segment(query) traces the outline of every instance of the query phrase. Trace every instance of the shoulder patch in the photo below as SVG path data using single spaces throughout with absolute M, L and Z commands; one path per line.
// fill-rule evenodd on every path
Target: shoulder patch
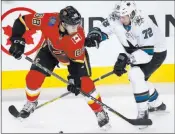
M 56 17 L 51 17 L 50 16 L 48 25 L 50 26 L 54 26 L 54 25 L 56 22 Z
M 135 16 L 134 20 L 133 21 L 135 25 L 141 26 L 144 22 L 144 18 L 141 16 Z

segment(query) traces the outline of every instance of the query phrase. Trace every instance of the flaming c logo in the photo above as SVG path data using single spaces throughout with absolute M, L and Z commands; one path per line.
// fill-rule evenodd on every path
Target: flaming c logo
M 27 46 L 32 46 L 32 49 L 28 51 L 25 51 L 24 55 L 29 55 L 33 53 L 39 49 L 42 44 L 44 40 L 44 38 L 43 33 L 41 36 L 38 42 L 36 43 L 34 43 L 34 38 L 33 40 L 32 35 L 36 34 L 36 31 L 34 30 L 28 30 L 28 32 L 27 30 L 23 36 L 23 39 L 24 37 L 26 42 L 26 46 L 29 45 Z M 2 26 L 2 39 L 6 37 L 3 37 L 6 35 L 8 37 L 5 44 L 1 44 L 1 48 L 3 52 L 9 55 L 9 53 L 7 47 L 12 44 L 11 43 L 10 40 L 9 40 L 12 34 L 12 26 L 11 26 L 8 24 L 4 25 L 6 26 Z M 25 11 L 29 13 L 34 13 L 36 12 L 31 9 L 23 7 L 19 7 L 17 8 L 13 8 L 4 13 L 1 17 L 2 23 L 3 21 L 3 20 L 11 14 L 17 11 Z M 15 20 L 17 18 L 14 18 L 14 22 Z

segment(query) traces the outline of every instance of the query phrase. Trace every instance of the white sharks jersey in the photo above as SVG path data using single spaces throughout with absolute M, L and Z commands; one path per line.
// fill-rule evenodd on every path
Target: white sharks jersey
M 131 22 L 131 26 L 130 30 L 126 30 L 123 25 L 120 21 L 119 18 L 115 12 L 109 15 L 109 17 L 103 21 L 100 27 L 99 28 L 105 33 L 109 35 L 114 34 L 116 35 L 118 39 L 124 47 L 126 51 L 126 52 L 131 53 L 137 48 L 146 48 L 144 49 L 154 48 L 153 51 L 156 52 L 161 52 L 166 50 L 165 36 L 162 34 L 160 30 L 153 22 L 148 16 L 141 14 L 141 11 L 140 11 L 135 18 L 134 21 Z

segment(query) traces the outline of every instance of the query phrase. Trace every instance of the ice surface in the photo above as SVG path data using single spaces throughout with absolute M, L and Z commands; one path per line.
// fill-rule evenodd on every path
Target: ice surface
M 11 116 L 8 111 L 8 107 L 13 104 L 20 110 L 25 102 L 25 95 L 23 90 L 15 90 L 13 91 L 3 91 L 2 94 L 2 130 L 3 133 L 57 133 L 62 130 L 65 133 L 102 133 L 104 132 L 98 128 L 96 117 L 89 107 L 86 103 L 85 99 L 81 95 L 78 97 L 74 97 L 74 95 L 69 95 L 63 98 L 45 106 L 37 110 L 26 120 L 20 121 Z M 139 130 L 138 127 L 133 126 L 125 121 L 119 117 L 108 111 L 112 128 L 108 131 L 103 133 L 105 133 L 152 133 L 174 133 L 174 83 L 169 84 L 157 84 L 155 85 L 160 94 L 160 99 L 167 105 L 167 109 L 171 113 L 157 114 L 150 114 L 150 118 L 153 120 L 153 125 L 143 130 Z M 113 108 L 127 117 L 132 118 L 136 118 L 137 114 L 136 106 L 130 85 L 115 85 L 111 86 L 98 86 L 97 88 L 102 96 L 103 102 Z M 40 104 L 62 94 L 62 93 L 67 92 L 65 89 L 44 89 L 41 93 L 39 104 Z

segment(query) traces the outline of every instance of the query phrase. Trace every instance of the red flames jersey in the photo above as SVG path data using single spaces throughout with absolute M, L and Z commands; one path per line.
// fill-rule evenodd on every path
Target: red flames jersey
M 70 60 L 77 62 L 82 62 L 83 64 L 85 55 L 84 52 L 84 48 L 85 36 L 83 28 L 80 25 L 77 32 L 72 35 L 65 35 L 62 37 L 59 32 L 59 26 L 60 22 L 59 17 L 59 13 L 46 13 L 42 14 L 36 13 L 37 14 L 33 14 L 25 15 L 25 18 L 23 23 L 26 27 L 26 28 L 30 30 L 31 29 L 41 30 L 44 35 L 50 50 L 54 57 L 56 57 L 59 61 L 68 65 Z

